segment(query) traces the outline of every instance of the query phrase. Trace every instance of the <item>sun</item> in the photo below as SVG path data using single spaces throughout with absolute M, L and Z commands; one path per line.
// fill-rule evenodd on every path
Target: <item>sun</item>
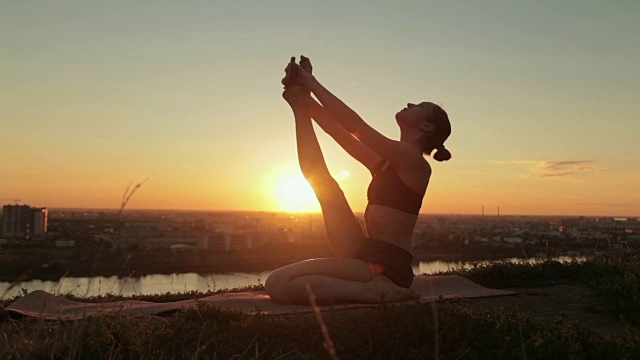
M 311 187 L 301 174 L 287 174 L 277 180 L 275 186 L 274 193 L 278 208 L 284 211 L 293 212 L 316 212 L 320 211 L 320 207 L 316 197 Z

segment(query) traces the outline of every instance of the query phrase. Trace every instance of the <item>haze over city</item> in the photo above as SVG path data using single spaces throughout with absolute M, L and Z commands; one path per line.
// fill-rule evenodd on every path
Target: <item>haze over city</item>
M 298 168 L 292 114 L 281 97 L 283 69 L 290 57 L 303 54 L 313 59 L 315 76 L 382 133 L 397 140 L 399 132 L 393 116 L 409 102 L 433 101 L 446 108 L 452 123 L 452 135 L 446 143 L 454 157 L 446 163 L 431 162 L 433 175 L 421 213 L 445 213 L 494 213 L 499 205 L 503 214 L 640 216 L 640 124 L 638 48 L 640 2 L 546 1 L 519 3 L 468 0 L 456 2 L 372 2 L 366 5 L 337 1 L 258 2 L 186 1 L 165 4 L 150 1 L 70 3 L 40 1 L 0 3 L 0 81 L 2 85 L 0 147 L 0 203 L 16 199 L 32 206 L 58 208 L 118 208 L 127 185 L 148 179 L 129 201 L 129 208 L 151 209 L 319 211 L 319 207 Z M 317 128 L 326 160 L 355 211 L 364 210 L 370 173 Z

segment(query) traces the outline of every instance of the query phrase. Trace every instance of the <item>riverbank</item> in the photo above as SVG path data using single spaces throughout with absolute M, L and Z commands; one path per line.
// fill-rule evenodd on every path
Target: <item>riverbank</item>
M 178 291 L 195 291 L 199 290 L 232 288 L 263 283 L 273 269 L 263 271 L 251 272 L 186 273 L 156 274 L 123 277 L 109 276 L 76 277 L 68 276 L 58 280 L 25 280 L 18 284 L 0 281 L 0 294 L 5 294 L 4 297 L 12 296 L 27 291 L 42 290 L 57 294 L 72 294 L 88 296 L 93 296 L 107 293 L 120 294 L 126 296 L 160 293 L 174 293 Z M 477 267 L 493 260 L 467 262 L 459 261 L 420 261 L 413 265 L 413 274 L 432 274 L 455 269 Z M 499 261 L 538 261 L 532 258 L 528 260 L 511 258 Z M 553 258 L 559 261 L 572 261 L 568 256 L 560 258 Z
M 282 317 L 256 316 L 205 306 L 195 309 L 182 311 L 170 317 L 141 319 L 111 315 L 71 322 L 39 322 L 15 320 L 4 317 L 0 320 L 0 358 L 105 358 L 118 359 L 137 358 L 169 359 L 216 358 L 257 359 L 328 359 L 327 347 L 344 359 L 409 359 L 440 358 L 498 359 L 591 358 L 640 358 L 640 338 L 637 331 L 640 320 L 640 257 L 637 252 L 610 252 L 581 262 L 562 263 L 548 260 L 532 264 L 520 263 L 496 263 L 456 272 L 483 285 L 496 288 L 518 288 L 521 294 L 515 297 L 405 305 L 399 307 L 383 305 L 371 310 L 322 313 L 322 320 L 328 332 L 323 333 L 314 315 L 298 315 Z M 200 297 L 204 293 L 140 296 L 135 299 L 154 301 L 171 301 Z M 617 328 L 599 329 L 590 323 L 603 316 L 620 324 Z M 111 301 L 122 297 L 94 297 L 82 301 Z M 587 289 L 576 294 L 568 293 L 577 289 Z M 583 300 L 573 304 L 576 295 Z M 573 317 L 579 312 L 583 317 Z
M 39 248 L 5 249 L 0 253 L 0 262 L 4 265 L 0 271 L 0 281 L 9 282 L 31 280 L 42 280 L 55 281 L 65 277 L 116 276 L 122 278 L 159 274 L 194 273 L 203 274 L 233 272 L 259 272 L 272 270 L 299 261 L 314 258 L 331 256 L 331 252 L 327 244 L 296 244 L 298 245 L 277 246 L 251 251 L 234 251 L 224 252 L 202 251 L 172 251 L 165 249 L 150 251 L 137 251 L 126 253 L 110 249 L 43 249 Z M 523 253 L 516 249 L 486 249 L 481 252 L 430 252 L 417 250 L 414 254 L 414 265 L 422 261 L 477 261 L 524 257 Z

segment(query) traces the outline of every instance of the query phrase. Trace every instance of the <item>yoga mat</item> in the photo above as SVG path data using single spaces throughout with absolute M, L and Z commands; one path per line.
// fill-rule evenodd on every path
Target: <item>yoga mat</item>
M 42 319 L 55 320 L 55 319 L 70 320 L 110 313 L 117 313 L 123 315 L 155 315 L 177 311 L 184 308 L 191 308 L 196 306 L 197 302 L 204 302 L 224 308 L 235 309 L 251 314 L 279 315 L 301 313 L 310 313 L 314 311 L 312 307 L 307 305 L 284 305 L 273 302 L 265 291 L 257 291 L 214 295 L 196 300 L 190 300 L 162 303 L 132 300 L 102 303 L 86 303 L 70 300 L 39 290 L 30 293 L 19 299 L 7 307 L 4 311 Z M 492 289 L 484 287 L 460 276 L 415 276 L 411 289 L 422 295 L 418 302 L 432 302 L 440 298 L 447 299 L 485 297 L 513 295 L 514 291 Z M 371 307 L 376 307 L 378 304 L 355 304 L 319 305 L 321 311 Z M 409 303 L 417 301 L 412 299 Z

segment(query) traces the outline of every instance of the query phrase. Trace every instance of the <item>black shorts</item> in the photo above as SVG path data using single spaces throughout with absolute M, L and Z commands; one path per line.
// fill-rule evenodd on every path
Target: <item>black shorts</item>
M 382 274 L 386 276 L 397 285 L 406 288 L 411 286 L 414 277 L 411 265 L 413 257 L 409 252 L 399 247 L 388 242 L 375 239 L 367 238 L 365 244 L 358 254 L 356 258 L 371 263 L 376 263 L 384 265 L 384 269 Z

